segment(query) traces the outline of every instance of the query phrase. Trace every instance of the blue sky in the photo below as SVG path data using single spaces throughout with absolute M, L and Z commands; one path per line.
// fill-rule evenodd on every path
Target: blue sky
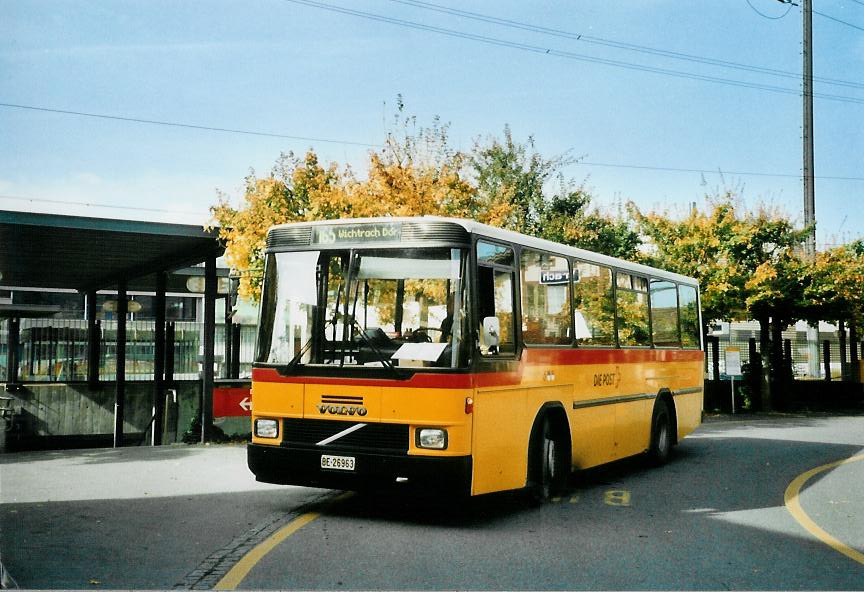
M 219 190 L 238 200 L 249 169 L 265 175 L 281 151 L 315 149 L 324 160 L 350 164 L 362 174 L 370 147 L 385 138 L 398 94 L 422 125 L 436 116 L 449 123 L 452 144 L 468 149 L 475 138 L 499 135 L 507 124 L 521 142 L 532 135 L 545 157 L 566 153 L 582 160 L 565 171 L 590 190 L 596 206 L 607 210 L 631 199 L 642 209 L 681 212 L 708 193 L 736 189 L 748 208 L 768 203 L 801 222 L 801 10 L 773 0 L 692 0 L 474 1 L 434 0 L 434 5 L 558 31 L 556 35 L 429 10 L 430 2 L 382 0 L 120 1 L 0 0 L 0 177 L 0 208 L 203 224 Z M 816 205 L 819 244 L 835 244 L 864 236 L 864 0 L 814 0 L 814 76 L 843 84 L 817 82 L 815 103 Z M 298 140 L 97 118 L 35 109 L 75 112 L 318 139 Z M 706 64 L 703 58 L 738 64 L 735 68 Z M 753 66 L 789 73 L 783 76 L 751 71 Z M 366 17 L 334 11 L 332 6 L 366 13 Z M 398 25 L 368 15 L 400 20 Z

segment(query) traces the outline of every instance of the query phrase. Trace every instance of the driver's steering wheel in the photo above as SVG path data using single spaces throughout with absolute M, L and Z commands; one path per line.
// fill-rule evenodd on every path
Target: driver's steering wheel
M 431 343 L 432 340 L 427 331 L 431 329 L 432 330 L 436 330 L 433 328 L 419 327 L 412 332 L 409 341 L 412 343 Z

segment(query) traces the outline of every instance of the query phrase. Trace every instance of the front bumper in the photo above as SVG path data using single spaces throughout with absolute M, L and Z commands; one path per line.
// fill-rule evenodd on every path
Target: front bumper
M 329 470 L 321 469 L 321 454 L 329 451 L 306 448 L 249 444 L 247 450 L 248 466 L 259 482 L 359 491 L 373 489 L 409 490 L 420 493 L 437 492 L 464 495 L 470 495 L 472 468 L 472 456 L 448 457 L 434 457 L 380 454 L 368 452 L 339 452 L 335 454 L 355 457 L 355 467 L 354 471 Z

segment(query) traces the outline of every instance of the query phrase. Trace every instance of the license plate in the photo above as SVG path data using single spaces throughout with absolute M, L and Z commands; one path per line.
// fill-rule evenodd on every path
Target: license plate
M 351 471 L 355 470 L 355 458 L 342 456 L 322 455 L 320 465 L 322 469 L 327 469 Z

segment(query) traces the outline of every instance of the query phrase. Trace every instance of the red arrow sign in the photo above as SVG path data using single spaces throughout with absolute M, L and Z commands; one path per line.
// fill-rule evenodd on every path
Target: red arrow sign
M 243 387 L 216 387 L 213 391 L 213 411 L 214 417 L 222 417 L 251 416 L 251 410 L 252 406 L 251 397 L 251 389 L 248 385 Z

